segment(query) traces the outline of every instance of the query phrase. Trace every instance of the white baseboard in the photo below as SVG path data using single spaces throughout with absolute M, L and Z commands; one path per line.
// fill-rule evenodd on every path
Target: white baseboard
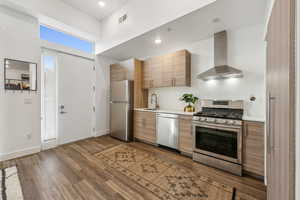
M 0 154 L 0 161 L 4 161 L 13 159 L 29 155 L 37 153 L 41 151 L 41 146 L 37 146 L 35 147 L 29 148 L 21 150 L 8 153 L 4 154 Z
M 110 131 L 109 129 L 105 130 L 100 130 L 95 132 L 95 136 L 93 137 L 98 137 L 102 136 L 107 135 L 111 132 Z
M 54 140 L 48 141 L 43 143 L 42 146 L 42 150 L 46 150 L 56 148 L 58 145 L 58 143 L 56 139 Z

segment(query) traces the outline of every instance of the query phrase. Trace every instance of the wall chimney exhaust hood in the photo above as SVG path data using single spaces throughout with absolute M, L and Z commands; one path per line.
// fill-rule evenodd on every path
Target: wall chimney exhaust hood
M 228 65 L 227 60 L 228 55 L 227 54 L 227 34 L 226 30 L 221 32 L 217 33 L 214 34 L 214 67 L 204 72 L 199 74 L 196 78 L 208 81 L 207 80 L 221 79 L 232 78 L 239 78 L 243 77 L 243 72 L 240 70 L 232 67 Z

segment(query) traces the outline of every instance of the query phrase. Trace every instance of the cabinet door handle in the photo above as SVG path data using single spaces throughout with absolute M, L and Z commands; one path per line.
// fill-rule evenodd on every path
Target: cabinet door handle
M 272 132 L 273 130 L 273 121 L 272 112 L 273 114 L 272 105 L 272 101 L 273 103 L 276 99 L 276 98 L 271 96 L 271 93 L 268 94 L 267 109 L 267 127 L 267 149 L 268 153 L 272 153 L 270 152 L 273 151 L 275 146 L 274 143 L 274 136 Z
M 176 78 L 174 78 L 173 81 L 174 81 L 173 84 L 174 88 L 176 85 Z

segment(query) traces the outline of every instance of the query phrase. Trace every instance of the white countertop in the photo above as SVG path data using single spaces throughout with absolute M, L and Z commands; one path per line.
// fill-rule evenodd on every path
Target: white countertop
M 265 118 L 261 117 L 249 116 L 243 116 L 243 120 L 248 121 L 261 122 L 265 122 L 266 121 Z
M 192 112 L 185 112 L 178 110 L 149 110 L 146 108 L 136 108 L 133 110 L 138 111 L 148 112 L 161 113 L 177 114 L 180 115 L 187 115 L 191 116 L 196 113 Z M 266 121 L 265 118 L 261 117 L 249 116 L 243 116 L 243 120 L 248 121 L 260 122 L 264 122 Z
M 187 115 L 191 116 L 196 113 L 194 112 L 185 112 L 177 110 L 148 110 L 145 108 L 136 108 L 133 110 L 138 111 L 148 112 L 161 113 L 165 113 L 174 114 L 183 115 Z

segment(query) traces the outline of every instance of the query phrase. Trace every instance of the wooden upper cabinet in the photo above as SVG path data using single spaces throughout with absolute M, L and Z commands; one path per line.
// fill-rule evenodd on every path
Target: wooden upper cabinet
M 134 60 L 134 108 L 144 108 L 148 106 L 148 90 L 144 90 L 142 87 L 143 83 L 143 62 L 139 60 L 135 59 Z
M 173 86 L 173 75 L 174 77 L 173 70 L 173 63 L 174 65 L 173 58 L 173 54 L 168 54 L 170 55 L 163 56 L 162 59 L 163 64 L 162 67 L 161 71 L 162 75 L 162 83 L 161 87 L 169 87 Z
M 118 64 L 114 64 L 110 66 L 110 80 L 113 81 L 119 81 L 126 80 L 127 78 L 127 72 L 126 68 L 125 68 Z
M 162 75 L 161 70 L 163 67 L 163 58 L 159 57 L 157 58 L 153 58 L 149 60 L 151 60 L 150 65 L 151 74 L 152 79 L 150 83 L 151 88 L 156 88 L 161 87 L 162 83 Z
M 173 67 L 172 65 L 173 71 L 173 78 L 174 78 L 173 82 L 174 86 L 191 86 L 191 54 L 187 51 L 183 50 L 185 51 L 179 51 L 175 53 L 174 52 L 173 59 Z
M 151 84 L 152 82 L 153 76 L 151 72 L 151 61 L 149 60 L 145 60 L 143 63 L 143 88 L 151 88 Z
M 264 172 L 265 166 L 264 168 L 265 149 L 264 134 L 265 132 L 264 123 L 260 122 L 255 122 L 246 121 L 244 122 L 243 141 L 243 167 L 244 171 L 249 172 L 252 174 L 264 177 Z
M 144 76 L 143 87 L 144 89 L 153 88 L 165 87 L 186 86 L 191 86 L 191 54 L 186 50 L 182 50 L 171 54 L 151 58 L 144 61 Z

